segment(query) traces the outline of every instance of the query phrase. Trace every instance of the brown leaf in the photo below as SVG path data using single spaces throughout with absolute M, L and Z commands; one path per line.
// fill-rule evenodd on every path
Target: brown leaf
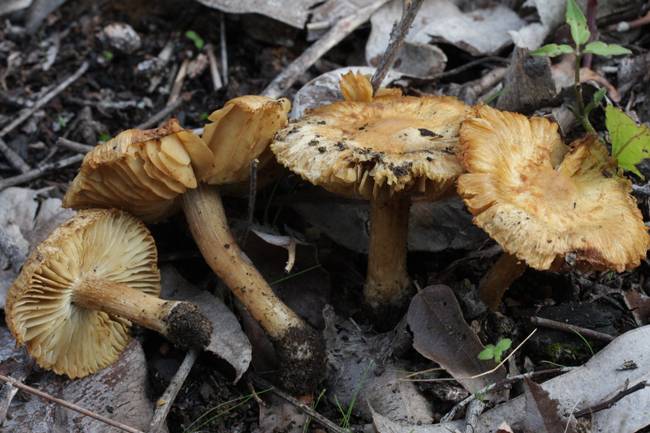
M 650 297 L 641 293 L 631 290 L 629 290 L 622 293 L 626 304 L 632 313 L 636 321 L 639 326 L 650 324 Z
M 550 398 L 549 394 L 538 384 L 527 378 L 524 383 L 525 393 L 525 417 L 523 423 L 527 431 L 534 433 L 572 433 L 575 431 L 571 425 L 567 426 L 567 422 L 563 419 L 559 412 L 559 405 L 557 401 Z
M 476 392 L 490 384 L 505 378 L 506 371 L 502 366 L 494 372 L 476 378 L 472 377 L 490 370 L 495 367 L 495 363 L 491 361 L 483 361 L 478 359 L 478 355 L 484 347 L 474 332 L 464 320 L 460 307 L 451 288 L 444 285 L 434 285 L 425 288 L 416 295 L 411 302 L 407 316 L 409 326 L 414 336 L 414 348 L 423 356 L 439 364 L 470 392 Z

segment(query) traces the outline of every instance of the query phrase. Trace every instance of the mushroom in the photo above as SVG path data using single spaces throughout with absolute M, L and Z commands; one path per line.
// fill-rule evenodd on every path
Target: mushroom
M 440 96 L 404 97 L 398 90 L 382 89 L 372 98 L 372 88 L 366 76 L 350 73 L 343 76 L 340 84 L 345 100 L 315 108 L 294 123 L 279 131 L 271 147 L 279 162 L 308 181 L 335 193 L 370 200 L 370 238 L 367 277 L 364 289 L 365 302 L 378 318 L 400 310 L 408 299 L 410 283 L 406 263 L 409 208 L 412 198 L 434 200 L 445 194 L 453 185 L 462 168 L 455 155 L 460 124 L 470 108 L 453 97 Z
M 232 100 L 208 117 L 213 123 L 206 125 L 202 139 L 188 131 L 167 126 L 151 131 L 127 130 L 112 140 L 99 146 L 87 155 L 79 173 L 65 197 L 64 204 L 69 207 L 99 207 L 116 206 L 131 212 L 149 222 L 157 221 L 172 212 L 180 204 L 194 239 L 208 264 L 265 330 L 275 344 L 282 369 L 282 384 L 291 391 L 308 392 L 314 389 L 324 371 L 324 349 L 319 335 L 277 297 L 269 285 L 240 249 L 229 228 L 218 186 L 240 182 L 248 178 L 251 161 L 258 158 L 263 162 L 269 159 L 268 145 L 276 131 L 287 123 L 288 101 L 256 96 L 243 96 Z M 169 158 L 180 165 L 166 165 Z M 115 187 L 108 189 L 109 179 Z M 137 141 L 144 136 L 150 141 Z M 161 184 L 175 188 L 161 188 Z
M 487 106 L 475 108 L 474 116 L 463 123 L 460 133 L 460 158 L 468 173 L 460 176 L 457 189 L 474 217 L 474 222 L 500 244 L 505 253 L 481 281 L 481 297 L 492 309 L 496 309 L 505 290 L 528 266 L 540 270 L 557 269 L 566 264 L 574 264 L 586 269 L 623 271 L 638 266 L 647 253 L 649 236 L 634 198 L 630 195 L 631 187 L 630 181 L 618 175 L 605 147 L 596 136 L 588 135 L 572 143 L 570 148 L 563 144 L 556 124 L 546 119 L 537 117 L 528 118 L 516 113 L 502 112 Z
M 33 251 L 8 293 L 5 314 L 6 321 L 18 344 L 27 346 L 28 351 L 41 367 L 75 378 L 82 377 L 102 369 L 116 360 L 131 339 L 129 331 L 132 322 L 162 334 L 175 344 L 186 348 L 205 347 L 210 342 L 211 324 L 192 303 L 159 299 L 160 275 L 157 266 L 157 253 L 154 240 L 144 225 L 132 216 L 118 210 L 84 210 L 54 230 L 50 236 Z

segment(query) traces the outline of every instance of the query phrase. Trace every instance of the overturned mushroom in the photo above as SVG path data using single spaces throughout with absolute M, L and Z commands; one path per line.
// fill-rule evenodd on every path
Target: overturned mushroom
M 217 186 L 240 182 L 248 178 L 251 161 L 258 158 L 262 161 L 269 159 L 268 145 L 276 131 L 287 123 L 288 101 L 256 96 L 245 96 L 231 100 L 208 118 L 213 122 L 207 125 L 202 139 L 186 130 L 160 129 L 149 131 L 125 131 L 114 139 L 98 147 L 86 156 L 80 172 L 65 197 L 64 204 L 70 207 L 95 207 L 118 206 L 150 222 L 158 220 L 173 211 L 177 205 L 181 205 L 193 236 L 206 261 L 265 330 L 274 342 L 282 365 L 283 383 L 291 391 L 304 392 L 313 390 L 323 373 L 324 355 L 321 339 L 316 332 L 278 298 L 268 284 L 240 249 L 229 228 Z M 188 168 L 194 177 L 184 174 L 186 182 L 180 182 L 179 171 L 170 169 L 161 155 L 167 151 L 163 144 L 174 141 L 170 158 Z M 125 199 L 117 187 L 107 191 L 105 179 L 116 179 L 144 193 Z M 168 190 L 154 191 L 151 185 L 160 186 L 155 180 L 167 185 L 183 185 L 167 194 Z M 152 137 L 161 143 L 138 142 L 138 137 Z M 157 171 L 140 168 L 155 166 Z M 117 146 L 114 142 L 129 144 Z M 147 199 L 138 201 L 143 195 Z
M 370 200 L 370 239 L 367 278 L 364 290 L 365 301 L 379 318 L 387 312 L 400 309 L 408 299 L 410 282 L 406 266 L 408 223 L 409 210 L 412 197 L 434 200 L 447 192 L 463 169 L 455 156 L 459 127 L 469 110 L 466 105 L 452 97 L 436 96 L 411 97 L 394 90 L 382 90 L 372 98 L 372 87 L 365 76 L 350 73 L 342 77 L 341 88 L 347 100 L 334 103 L 317 108 L 279 132 L 271 146 L 279 162 L 312 183 L 339 194 Z
M 556 269 L 567 263 L 595 270 L 614 270 L 620 272 L 638 266 L 646 254 L 650 240 L 640 212 L 633 197 L 629 180 L 618 176 L 604 146 L 596 136 L 587 136 L 572 143 L 569 148 L 563 144 L 555 124 L 543 118 L 534 117 L 529 119 L 519 114 L 499 111 L 486 106 L 477 107 L 474 117 L 463 122 L 460 134 L 461 160 L 468 172 L 459 177 L 458 189 L 474 218 L 474 222 L 501 245 L 505 253 L 481 281 L 481 297 L 492 309 L 496 309 L 505 290 L 525 269 L 526 264 L 538 270 Z
M 202 348 L 208 344 L 212 326 L 192 303 L 159 299 L 160 277 L 157 265 L 157 253 L 153 238 L 142 223 L 124 212 L 113 210 L 84 210 L 57 228 L 30 256 L 17 279 L 9 290 L 5 312 L 7 324 L 20 345 L 24 344 L 40 366 L 74 378 L 82 377 L 97 371 L 114 362 L 130 340 L 129 328 L 132 322 L 160 333 L 180 347 Z

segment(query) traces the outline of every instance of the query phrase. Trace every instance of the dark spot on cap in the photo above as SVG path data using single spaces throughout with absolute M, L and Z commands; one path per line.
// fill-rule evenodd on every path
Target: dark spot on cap
M 443 136 L 428 129 L 424 128 L 418 128 L 418 130 L 423 137 L 429 137 L 440 138 Z
M 320 121 L 318 121 L 317 124 L 320 125 L 326 125 L 326 121 L 322 120 Z
M 326 147 L 324 146 L 320 146 L 316 149 L 322 154 L 323 153 L 325 153 L 326 149 Z
M 309 147 L 310 146 L 315 146 L 319 144 L 319 141 L 314 139 L 308 142 Z
M 348 147 L 341 141 L 340 141 L 335 144 L 335 145 L 337 149 L 341 151 L 346 149 Z

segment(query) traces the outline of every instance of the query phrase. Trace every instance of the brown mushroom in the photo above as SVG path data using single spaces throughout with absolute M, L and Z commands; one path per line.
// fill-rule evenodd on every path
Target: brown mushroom
M 366 302 L 378 317 L 383 317 L 387 311 L 399 310 L 408 299 L 410 282 L 406 265 L 409 208 L 413 197 L 430 200 L 438 198 L 450 190 L 462 168 L 455 155 L 459 128 L 470 108 L 453 97 L 435 96 L 411 97 L 394 90 L 382 90 L 372 98 L 372 88 L 366 76 L 351 73 L 342 76 L 341 89 L 347 99 L 317 108 L 279 132 L 271 146 L 279 162 L 308 181 L 338 194 L 370 200 L 370 239 L 367 277 L 364 292 Z
M 269 159 L 268 145 L 276 131 L 287 123 L 288 101 L 256 96 L 246 96 L 232 99 L 221 109 L 211 114 L 202 139 L 186 130 L 179 131 L 168 126 L 152 131 L 126 131 L 89 153 L 64 200 L 65 205 L 71 207 L 96 207 L 117 206 L 151 222 L 166 216 L 180 203 L 193 236 L 207 263 L 232 291 L 273 340 L 282 365 L 283 381 L 286 388 L 296 392 L 311 391 L 323 375 L 324 352 L 321 340 L 317 333 L 278 298 L 268 284 L 240 249 L 229 228 L 217 186 L 236 183 L 247 179 L 251 161 L 257 158 L 263 162 Z M 177 138 L 173 151 L 178 157 L 173 161 L 184 164 L 182 169 L 176 166 L 168 167 L 162 155 L 165 151 L 161 142 L 170 141 L 168 131 Z M 137 141 L 138 137 L 153 137 L 154 145 Z M 153 189 L 152 184 L 159 188 L 160 184 L 175 186 L 159 192 Z M 107 179 L 122 187 L 107 190 Z M 183 183 L 179 175 L 185 168 L 189 169 L 193 177 L 183 171 Z M 138 168 L 148 166 L 160 169 L 146 171 Z M 137 190 L 136 194 L 122 189 Z M 117 146 L 114 142 L 129 144 Z
M 144 225 L 132 216 L 117 210 L 84 210 L 57 228 L 30 256 L 8 294 L 5 314 L 7 323 L 18 344 L 25 345 L 40 366 L 74 378 L 86 376 L 114 362 L 130 340 L 129 328 L 132 322 L 153 330 L 165 336 L 176 345 L 186 348 L 203 348 L 210 342 L 211 324 L 192 303 L 159 299 L 160 275 L 157 266 L 157 253 L 154 240 Z
M 528 266 L 540 270 L 556 269 L 566 264 L 575 264 L 586 269 L 623 271 L 638 266 L 646 254 L 650 238 L 635 200 L 630 194 L 631 182 L 617 174 L 605 147 L 596 136 L 589 135 L 567 146 L 563 144 L 556 124 L 539 117 L 527 118 L 521 114 L 504 112 L 485 106 L 476 107 L 474 116 L 463 123 L 460 134 L 461 160 L 468 173 L 460 176 L 457 188 L 474 217 L 474 222 L 501 245 L 505 253 L 481 282 L 481 296 L 492 309 L 496 309 L 505 290 Z

